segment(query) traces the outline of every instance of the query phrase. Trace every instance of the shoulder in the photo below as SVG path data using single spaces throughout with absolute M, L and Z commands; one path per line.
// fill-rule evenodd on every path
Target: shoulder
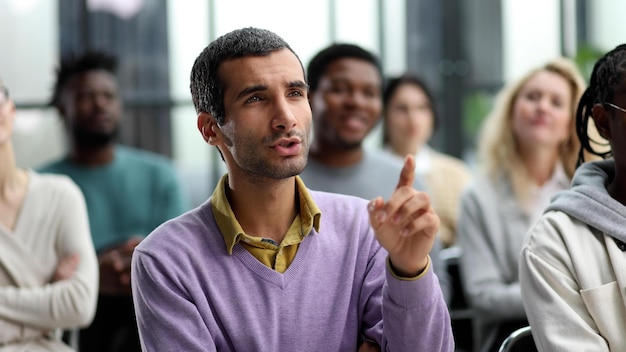
M 369 231 L 369 214 L 367 210 L 368 201 L 363 198 L 355 196 L 324 192 L 308 190 L 315 203 L 321 212 L 321 220 L 320 231 L 328 233 L 350 233 L 365 233 Z
M 541 219 L 530 228 L 525 238 L 522 250 L 522 259 L 531 253 L 556 267 L 561 267 L 571 261 L 580 261 L 583 268 L 590 262 L 595 261 L 591 258 L 602 258 L 608 255 L 604 236 L 601 232 L 591 228 L 584 223 L 560 211 L 549 211 L 543 215 Z
M 61 159 L 59 159 L 51 162 L 42 166 L 35 169 L 39 172 L 44 173 L 58 173 L 63 170 L 67 163 L 65 158 Z
M 463 195 L 467 197 L 471 197 L 488 201 L 503 200 L 513 198 L 512 188 L 510 182 L 503 176 L 496 176 L 488 175 L 486 172 L 480 171 L 474 174 L 473 174 L 467 186 L 464 190 Z
M 116 148 L 116 156 L 121 162 L 128 163 L 132 163 L 136 165 L 141 165 L 145 167 L 171 168 L 172 164 L 171 160 L 165 156 L 151 151 L 138 149 L 136 148 L 119 145 Z
M 368 201 L 362 198 L 354 196 L 323 192 L 309 190 L 311 196 L 321 212 L 321 218 L 318 239 L 331 245 L 334 253 L 337 248 L 351 248 L 351 250 L 346 250 L 356 256 L 358 252 L 368 253 L 367 258 L 374 254 L 380 249 L 380 244 L 376 240 L 373 230 L 370 225 L 369 216 L 367 209 Z
M 328 212 L 328 210 L 340 210 L 343 212 L 366 211 L 368 201 L 360 197 L 349 195 L 318 191 L 308 189 L 308 191 L 318 207 L 324 213 Z
M 143 175 L 145 183 L 151 180 L 158 183 L 170 184 L 173 182 L 178 184 L 178 174 L 171 160 L 164 156 L 150 151 L 142 150 L 125 146 L 116 146 L 116 157 L 118 160 L 115 168 L 118 172 L 122 171 L 125 173 L 131 169 L 135 175 Z
M 404 159 L 394 154 L 378 149 L 368 149 L 364 154 L 364 163 L 372 164 L 372 168 L 381 167 L 391 168 L 393 172 L 394 171 L 398 171 L 402 169 Z
M 42 185 L 49 188 L 59 189 L 74 190 L 78 188 L 74 182 L 69 176 L 62 174 L 58 174 L 41 172 L 30 170 L 29 172 L 29 176 L 32 182 Z
M 468 185 L 463 191 L 462 198 L 466 199 L 469 198 L 471 199 L 492 198 L 495 192 L 494 185 L 494 180 L 488 176 L 481 173 L 474 176 Z
M 166 221 L 154 229 L 138 246 L 139 252 L 149 253 L 154 256 L 168 255 L 174 257 L 181 256 L 181 253 L 194 253 L 207 246 L 202 244 L 210 241 L 213 228 L 217 231 L 212 215 L 210 202 L 208 201 L 194 209 Z
M 364 162 L 367 162 L 367 170 L 372 170 L 372 174 L 377 173 L 379 182 L 388 182 L 391 186 L 392 193 L 395 188 L 401 172 L 404 166 L 404 158 L 395 155 L 383 150 L 369 150 L 365 155 Z M 413 186 L 416 189 L 420 191 L 428 191 L 424 180 L 421 176 L 417 175 L 414 179 Z
M 35 190 L 36 194 L 41 196 L 46 194 L 50 197 L 56 198 L 69 199 L 83 198 L 83 195 L 80 189 L 72 179 L 66 175 L 49 173 L 41 173 L 30 169 L 29 174 L 30 181 L 32 185 L 31 189 Z
M 316 205 L 320 210 L 322 214 L 321 218 L 323 223 L 345 224 L 347 226 L 352 226 L 346 224 L 352 224 L 361 223 L 365 220 L 369 225 L 369 216 L 367 210 L 368 200 L 357 196 L 318 191 L 309 190 L 308 191 Z
M 551 244 L 562 243 L 567 242 L 571 243 L 585 241 L 585 238 L 589 239 L 593 238 L 593 241 L 597 241 L 602 234 L 598 231 L 592 231 L 588 225 L 573 217 L 561 211 L 553 210 L 545 213 L 538 222 L 533 225 L 528 231 L 525 246 L 530 248 L 537 249 L 544 248 Z
M 459 222 L 467 221 L 468 218 L 482 218 L 490 224 L 494 225 L 511 218 L 509 216 L 517 217 L 521 210 L 511 192 L 507 191 L 502 191 L 504 185 L 488 176 L 483 174 L 479 174 L 473 176 L 466 187 L 462 189 L 460 197 L 459 214 Z M 459 230 L 464 231 L 458 225 Z

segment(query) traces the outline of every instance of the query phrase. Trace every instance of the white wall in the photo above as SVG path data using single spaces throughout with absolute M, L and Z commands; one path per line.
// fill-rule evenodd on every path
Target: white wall
M 588 1 L 589 11 L 588 11 L 590 41 L 596 47 L 601 50 L 608 51 L 620 44 L 626 43 L 626 1 L 622 0 L 603 0 L 599 1 Z
M 54 80 L 54 69 L 58 55 L 58 29 L 57 0 L 0 0 L 0 39 L 2 44 L 0 54 L 0 74 L 14 101 L 21 103 L 43 104 L 49 101 L 51 90 Z M 34 167 L 63 154 L 65 149 L 62 126 L 53 109 L 43 110 L 34 109 L 30 110 L 21 109 L 17 111 L 13 139 L 17 164 L 22 167 Z
M 503 65 L 505 82 L 524 75 L 528 71 L 560 55 L 561 48 L 560 0 L 502 0 L 503 54 L 504 61 Z
M 383 57 L 385 73 L 389 76 L 394 76 L 402 74 L 407 69 L 406 56 L 406 45 L 407 41 L 406 24 L 406 0 L 384 0 L 383 21 Z
M 212 192 L 213 182 L 210 171 L 217 161 L 215 153 L 204 141 L 196 127 L 196 114 L 191 101 L 189 86 L 189 78 L 193 62 L 209 41 L 208 0 L 188 0 L 184 1 L 167 1 L 168 19 L 169 71 L 171 99 L 179 104 L 172 108 L 171 113 L 173 160 L 189 199 L 190 206 L 199 205 Z

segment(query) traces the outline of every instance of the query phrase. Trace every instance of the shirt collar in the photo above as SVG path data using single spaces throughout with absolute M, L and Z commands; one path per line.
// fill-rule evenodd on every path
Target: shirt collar
M 244 232 L 241 226 L 237 220 L 227 199 L 225 190 L 228 184 L 228 174 L 225 174 L 218 183 L 211 197 L 211 204 L 213 213 L 220 231 L 224 239 L 228 253 L 231 254 L 235 245 L 239 242 Z M 305 236 L 309 234 L 314 227 L 317 232 L 319 232 L 321 213 L 300 177 L 296 175 L 296 184 L 297 194 L 299 198 L 300 210 L 299 214 L 304 232 Z

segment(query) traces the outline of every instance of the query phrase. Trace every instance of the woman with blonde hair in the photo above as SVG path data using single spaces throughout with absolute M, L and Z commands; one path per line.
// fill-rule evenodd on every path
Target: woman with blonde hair
M 574 63 L 568 59 L 559 58 L 531 71 L 499 92 L 494 108 L 484 122 L 479 141 L 478 172 L 461 198 L 458 228 L 458 243 L 463 251 L 460 267 L 466 296 L 476 313 L 474 341 L 477 351 L 495 351 L 507 335 L 517 328 L 527 324 L 518 277 L 518 258 L 526 232 L 538 219 L 554 194 L 569 187 L 575 168 L 580 144 L 577 138 L 574 118 L 578 101 L 585 88 L 583 79 Z
M 17 167 L 11 139 L 15 120 L 15 106 L 9 96 L 8 91 L 0 80 L 0 350 L 8 352 L 15 351 L 73 351 L 60 338 L 61 329 L 87 325 L 92 320 L 95 310 L 97 296 L 98 274 L 97 259 L 91 239 L 85 201 L 78 187 L 66 176 L 42 174 Z

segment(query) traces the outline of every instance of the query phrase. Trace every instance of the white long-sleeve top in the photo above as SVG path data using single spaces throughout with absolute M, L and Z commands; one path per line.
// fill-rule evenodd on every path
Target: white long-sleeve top
M 0 224 L 0 351 L 66 351 L 70 348 L 54 337 L 53 330 L 88 325 L 93 318 L 96 306 L 98 283 L 98 264 L 90 233 L 85 201 L 79 189 L 67 176 L 40 174 L 29 170 L 29 181 L 26 195 L 13 230 L 8 229 Z M 75 273 L 71 278 L 52 283 L 51 278 L 60 260 L 73 253 L 79 254 L 79 264 Z

